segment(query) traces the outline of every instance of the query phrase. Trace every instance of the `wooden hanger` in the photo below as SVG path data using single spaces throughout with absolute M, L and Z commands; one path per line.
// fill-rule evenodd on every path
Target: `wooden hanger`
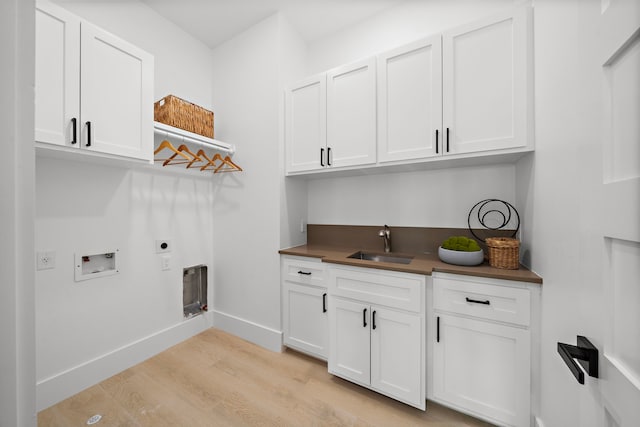
M 191 158 L 187 155 L 175 148 L 169 141 L 165 140 L 163 140 L 154 152 L 154 156 L 156 155 L 163 150 L 167 149 L 173 152 L 174 153 L 171 158 L 172 160 L 175 156 L 179 155 L 183 157 L 187 160 L 191 161 Z M 169 160 L 170 159 L 155 159 L 154 157 L 154 161 L 161 161 L 165 162 Z
M 242 171 L 243 169 L 232 161 L 229 155 L 224 157 L 226 158 L 222 159 L 222 163 L 214 170 L 214 173 L 229 172 Z
M 204 151 L 205 150 L 200 149 L 197 153 L 197 155 L 199 159 L 194 158 L 187 166 L 187 168 L 198 167 L 200 167 L 200 171 L 205 169 L 209 166 L 215 166 L 215 164 L 212 159 L 210 159 Z M 205 165 L 201 167 L 198 165 L 194 166 L 194 165 L 198 160 L 201 161 L 206 161 Z
M 213 168 L 217 168 L 218 166 L 215 161 L 218 161 L 223 162 L 223 160 L 219 153 L 215 153 L 214 156 L 209 159 L 209 163 L 208 163 L 200 168 L 201 171 L 209 170 L 208 169 L 210 165 Z
M 203 161 L 200 157 L 192 152 L 190 150 L 185 144 L 180 145 L 175 154 L 170 157 L 164 161 L 163 166 L 167 166 L 173 164 L 178 164 L 193 163 L 195 159 L 195 161 Z M 182 160 L 178 161 L 173 161 L 178 155 L 182 155 L 183 157 L 187 158 L 187 161 Z M 186 156 L 183 152 L 186 151 L 191 157 Z

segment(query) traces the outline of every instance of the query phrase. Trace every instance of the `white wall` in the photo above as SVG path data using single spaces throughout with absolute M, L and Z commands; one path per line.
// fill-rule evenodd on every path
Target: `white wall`
M 308 198 L 309 223 L 320 224 L 380 225 L 398 226 L 466 228 L 469 210 L 479 201 L 489 198 L 495 198 L 515 203 L 515 165 L 496 165 L 425 171 L 361 176 L 345 178 L 320 179 L 309 181 L 308 187 L 309 191 Z
M 284 173 L 280 172 L 280 247 L 285 248 L 300 245 L 306 243 L 306 225 L 308 216 L 307 193 L 307 184 L 305 180 L 285 178 Z M 279 36 L 280 67 L 278 91 L 279 95 L 279 103 L 278 110 L 284 118 L 284 87 L 291 82 L 303 78 L 306 74 L 307 46 L 297 32 L 286 19 L 281 17 L 280 21 Z M 284 147 L 285 133 L 284 120 L 278 120 L 279 126 L 279 171 L 284 171 L 284 164 L 285 158 Z
M 34 114 L 34 6 L 33 1 L 13 0 L 0 2 L 0 55 L 3 59 L 0 68 L 0 126 L 3 130 L 3 137 L 0 141 L 0 148 L 6 161 L 0 170 L 0 293 L 0 427 L 36 426 L 35 398 L 35 335 L 34 312 L 33 235 L 34 152 L 32 143 L 34 132 L 33 118 Z
M 290 240 L 289 223 L 286 202 L 281 199 L 282 177 L 282 130 L 279 124 L 283 76 L 296 75 L 301 66 L 288 50 L 301 51 L 301 44 L 295 33 L 279 14 L 266 19 L 238 36 L 213 50 L 213 104 L 217 107 L 218 138 L 235 143 L 238 151 L 233 160 L 245 169 L 243 173 L 224 176 L 216 185 L 214 203 L 215 251 L 215 273 L 214 322 L 217 326 L 271 349 L 279 350 L 281 343 L 279 267 L 278 251 L 281 245 L 281 232 Z M 305 214 L 304 204 L 292 208 L 291 217 L 297 217 Z M 291 191 L 300 194 L 300 185 L 293 184 Z
M 206 263 L 209 267 L 209 280 L 213 277 L 213 177 L 174 174 L 158 169 L 87 163 L 76 159 L 57 159 L 38 157 L 36 171 L 36 250 L 56 251 L 56 269 L 36 271 L 36 314 L 38 409 L 42 409 L 130 366 L 212 325 L 212 315 L 201 316 L 185 321 L 182 314 L 182 267 Z M 135 2 L 62 3 L 72 12 L 155 54 L 155 99 L 174 94 L 205 106 L 211 106 L 211 61 L 209 49 L 141 3 Z M 120 260 L 119 275 L 80 282 L 74 282 L 74 254 L 80 251 L 98 252 L 118 247 Z M 170 256 L 171 271 L 161 271 L 160 258 L 155 251 L 155 239 L 170 239 L 173 247 Z M 209 281 L 210 299 L 214 284 Z

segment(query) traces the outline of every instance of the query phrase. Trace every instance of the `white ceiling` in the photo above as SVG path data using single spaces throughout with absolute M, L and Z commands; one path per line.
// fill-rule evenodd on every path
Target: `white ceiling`
M 132 2 L 141 1 L 207 45 L 212 48 L 242 32 L 276 12 L 282 12 L 306 42 L 312 42 L 326 35 L 370 17 L 403 0 L 58 0 L 58 2 L 94 2 L 98 3 L 113 2 Z

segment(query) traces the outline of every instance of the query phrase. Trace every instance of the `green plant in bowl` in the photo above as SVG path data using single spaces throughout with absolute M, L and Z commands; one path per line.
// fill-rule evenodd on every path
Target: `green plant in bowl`
M 443 242 L 438 251 L 439 258 L 444 262 L 451 264 L 469 266 L 481 264 L 484 259 L 484 255 L 483 251 L 475 240 L 462 236 L 452 236 Z
M 454 236 L 450 237 L 442 243 L 441 247 L 445 249 L 458 251 L 471 252 L 475 252 L 481 250 L 481 249 L 477 242 L 473 239 L 468 238 L 463 236 Z

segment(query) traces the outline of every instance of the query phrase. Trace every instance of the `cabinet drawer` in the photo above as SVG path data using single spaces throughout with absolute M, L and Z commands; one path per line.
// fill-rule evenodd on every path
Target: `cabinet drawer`
M 282 259 L 282 270 L 281 272 L 283 280 L 296 283 L 324 287 L 326 287 L 325 274 L 325 265 L 323 265 L 320 259 L 309 258 L 308 260 L 297 258 L 290 258 L 286 257 Z
M 425 285 L 425 276 L 414 274 L 367 268 L 347 267 L 339 267 L 331 265 L 328 269 L 329 284 L 330 294 L 358 300 L 364 302 L 418 312 L 422 312 L 423 292 Z
M 469 279 L 465 278 L 451 277 L 434 277 L 433 284 L 433 294 L 434 309 L 444 311 L 472 316 L 480 318 L 505 322 L 526 326 L 530 325 L 530 294 L 528 289 L 520 287 L 508 285 L 506 281 L 504 285 L 488 283 L 491 280 L 479 279 Z M 492 281 L 497 284 L 503 281 Z

